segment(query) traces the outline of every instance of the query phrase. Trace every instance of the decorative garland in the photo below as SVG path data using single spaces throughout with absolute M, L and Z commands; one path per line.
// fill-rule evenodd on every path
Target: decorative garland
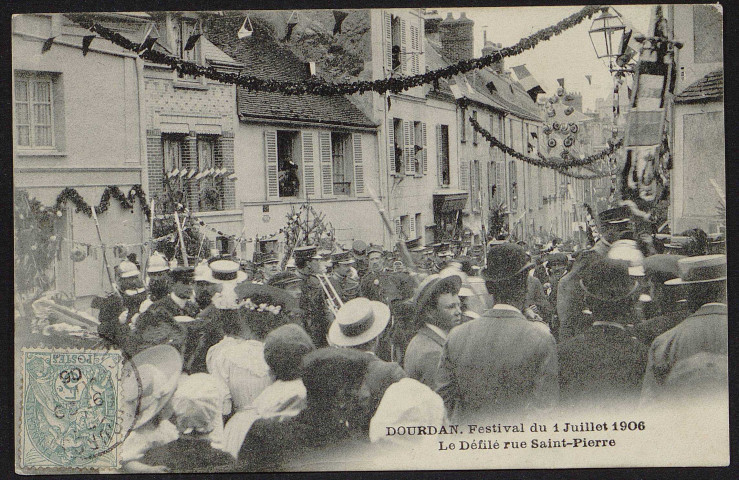
M 231 73 L 218 72 L 214 67 L 195 64 L 151 49 L 151 42 L 141 44 L 133 42 L 120 34 L 95 22 L 93 17 L 85 15 L 78 16 L 75 21 L 83 27 L 120 47 L 140 54 L 141 58 L 154 63 L 166 65 L 184 75 L 206 78 L 228 84 L 234 84 L 251 91 L 277 92 L 289 95 L 311 94 L 324 96 L 331 95 L 344 95 L 369 92 L 384 93 L 388 91 L 396 93 L 418 86 L 437 82 L 443 78 L 448 78 L 477 69 L 487 67 L 507 57 L 515 56 L 533 48 L 539 43 L 561 34 L 608 7 L 588 5 L 576 13 L 519 41 L 515 44 L 485 56 L 459 62 L 439 69 L 416 75 L 374 80 L 343 83 L 328 83 L 316 77 L 299 82 L 281 81 Z
M 118 200 L 122 208 L 128 209 L 132 209 L 135 202 L 138 198 L 141 207 L 148 220 L 152 214 L 144 192 L 141 185 L 134 185 L 127 196 L 116 186 L 107 186 L 103 192 L 98 206 L 94 206 L 96 214 L 101 214 L 109 209 L 111 197 Z M 92 208 L 74 188 L 67 187 L 57 196 L 54 208 L 57 216 L 61 217 L 63 207 L 67 202 L 71 202 L 75 207 L 76 212 L 80 212 L 85 213 L 88 217 L 92 217 Z
M 475 120 L 474 117 L 470 117 L 471 124 L 475 130 L 483 136 L 492 146 L 517 159 L 535 166 L 540 167 L 553 169 L 566 176 L 578 179 L 588 179 L 601 178 L 611 176 L 611 173 L 595 173 L 591 175 L 574 173 L 566 170 L 569 168 L 588 165 L 607 156 L 623 145 L 623 139 L 614 144 L 610 144 L 608 148 L 600 152 L 582 159 L 575 159 L 558 163 L 553 163 L 542 158 L 529 157 L 517 151 L 501 142 Z

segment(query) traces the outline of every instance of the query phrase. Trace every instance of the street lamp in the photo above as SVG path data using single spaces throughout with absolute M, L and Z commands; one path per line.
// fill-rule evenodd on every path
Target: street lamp
M 619 66 L 614 65 L 615 59 L 621 55 L 621 48 L 624 35 L 626 28 L 618 13 L 611 8 L 605 10 L 594 20 L 588 33 L 597 56 L 600 59 L 607 58 L 610 71 L 612 72 L 620 70 Z

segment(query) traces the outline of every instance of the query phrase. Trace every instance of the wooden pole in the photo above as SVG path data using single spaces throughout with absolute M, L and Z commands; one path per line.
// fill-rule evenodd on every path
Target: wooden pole
M 179 241 L 182 253 L 184 267 L 188 267 L 189 265 L 188 256 L 184 240 L 182 228 L 181 224 L 180 224 L 178 212 L 175 209 L 174 214 L 175 220 L 179 236 Z
M 395 232 L 393 226 L 388 217 L 387 213 L 379 199 L 371 187 L 367 186 L 367 190 L 376 206 L 386 228 L 392 238 Z M 405 244 L 399 236 L 397 239 L 398 247 L 404 262 L 409 269 L 416 271 L 416 266 Z
M 101 244 L 102 250 L 103 261 L 104 267 L 107 273 L 111 286 L 116 293 L 119 293 L 118 288 L 114 280 L 110 270 L 110 266 L 107 261 L 106 248 L 102 238 L 101 231 L 96 211 L 94 206 L 91 207 L 92 216 L 94 220 L 98 238 Z

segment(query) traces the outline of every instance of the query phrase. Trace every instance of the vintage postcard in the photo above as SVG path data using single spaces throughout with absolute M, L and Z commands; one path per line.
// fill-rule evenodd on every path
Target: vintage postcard
M 256 10 L 208 10 L 23 13 L 12 17 L 12 74 L 15 284 L 15 466 L 20 474 L 167 473 L 722 466 L 729 464 L 728 342 L 723 38 L 724 12 L 719 4 L 695 4 Z

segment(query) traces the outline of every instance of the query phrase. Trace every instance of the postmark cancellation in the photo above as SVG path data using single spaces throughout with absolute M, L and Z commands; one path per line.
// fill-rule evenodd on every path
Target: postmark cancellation
M 19 437 L 18 465 L 21 470 L 41 468 L 64 469 L 86 469 L 115 468 L 119 466 L 118 446 L 122 420 L 120 413 L 119 386 L 123 364 L 123 355 L 118 351 L 96 350 L 62 350 L 43 348 L 24 348 L 22 354 L 22 366 L 21 417 Z

